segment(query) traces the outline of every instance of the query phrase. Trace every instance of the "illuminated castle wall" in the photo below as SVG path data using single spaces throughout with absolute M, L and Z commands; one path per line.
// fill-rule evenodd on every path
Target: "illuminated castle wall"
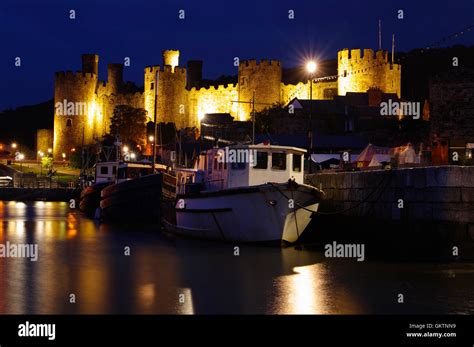
M 145 109 L 149 120 L 154 120 L 155 104 L 155 95 L 158 95 L 156 106 L 158 122 L 174 122 L 177 128 L 197 126 L 205 113 L 229 113 L 239 120 L 248 120 L 251 115 L 251 101 L 255 95 L 256 112 L 276 104 L 285 105 L 294 98 L 309 99 L 309 82 L 302 82 L 295 84 L 286 84 L 282 82 L 282 67 L 280 62 L 275 60 L 244 60 L 239 62 L 237 83 L 204 87 L 199 83 L 202 78 L 202 61 L 188 61 L 188 69 L 179 66 L 179 50 L 165 50 L 163 54 L 163 66 L 149 66 L 144 69 L 144 88 L 140 90 L 132 84 L 123 82 L 123 64 L 109 64 L 107 82 L 98 81 L 98 69 L 99 57 L 94 54 L 86 54 L 82 56 L 82 72 L 57 72 L 55 76 L 55 105 L 62 103 L 82 104 L 86 106 L 76 108 L 72 115 L 55 109 L 54 122 L 54 157 L 59 160 L 63 153 L 69 154 L 71 149 L 86 144 L 91 144 L 108 132 L 114 108 L 118 105 L 127 105 Z M 337 75 L 313 82 L 313 99 L 331 99 L 336 95 L 344 95 L 348 92 L 365 92 L 370 88 L 376 87 L 387 93 L 396 93 L 400 97 L 401 79 L 401 66 L 388 61 L 388 52 L 363 49 L 363 55 L 359 49 L 338 51 L 338 71 Z

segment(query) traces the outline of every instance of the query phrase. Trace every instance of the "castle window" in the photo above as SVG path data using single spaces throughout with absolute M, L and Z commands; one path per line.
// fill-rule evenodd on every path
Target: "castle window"
M 242 77 L 241 80 L 241 86 L 243 87 L 247 87 L 247 83 L 248 81 L 247 77 Z
M 72 125 L 72 119 L 68 118 L 66 121 L 66 127 L 71 127 Z
M 154 82 L 152 82 L 151 85 L 151 90 L 154 90 Z
M 344 70 L 344 72 L 343 77 L 347 77 L 347 70 Z

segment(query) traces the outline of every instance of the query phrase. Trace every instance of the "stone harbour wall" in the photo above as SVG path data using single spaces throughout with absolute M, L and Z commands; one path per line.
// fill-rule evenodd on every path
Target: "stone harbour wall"
M 474 167 L 462 166 L 444 166 L 440 167 L 408 168 L 403 169 L 330 173 L 320 173 L 307 176 L 307 183 L 322 189 L 325 194 L 325 199 L 321 205 L 321 211 L 326 211 L 330 213 L 341 211 L 340 215 L 355 217 L 367 217 L 384 220 L 433 222 L 442 221 L 474 225 Z

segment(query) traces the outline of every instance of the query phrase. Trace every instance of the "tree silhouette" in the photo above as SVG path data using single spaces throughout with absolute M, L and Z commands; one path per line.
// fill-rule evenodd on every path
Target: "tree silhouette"
M 136 108 L 126 105 L 119 105 L 114 108 L 114 113 L 111 119 L 110 132 L 113 137 L 118 135 L 123 143 L 134 143 L 142 146 L 145 142 L 146 130 L 146 111 L 141 108 Z

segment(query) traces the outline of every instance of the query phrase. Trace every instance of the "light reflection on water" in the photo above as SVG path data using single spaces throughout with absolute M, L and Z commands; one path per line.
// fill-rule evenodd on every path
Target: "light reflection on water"
M 470 287 L 474 277 L 474 264 L 429 264 L 358 262 L 349 260 L 327 261 L 320 252 L 240 245 L 240 256 L 234 256 L 234 245 L 183 239 L 159 233 L 156 227 L 136 227 L 100 225 L 69 208 L 68 204 L 47 202 L 21 203 L 0 201 L 0 243 L 39 243 L 39 260 L 33 263 L 28 259 L 0 258 L 0 313 L 222 313 L 322 314 L 394 313 L 474 313 L 474 294 Z M 406 303 L 401 305 L 396 302 L 397 293 L 405 293 Z M 124 256 L 125 247 L 130 247 L 130 256 Z M 69 300 L 71 294 L 75 295 L 75 303 L 71 304 Z

